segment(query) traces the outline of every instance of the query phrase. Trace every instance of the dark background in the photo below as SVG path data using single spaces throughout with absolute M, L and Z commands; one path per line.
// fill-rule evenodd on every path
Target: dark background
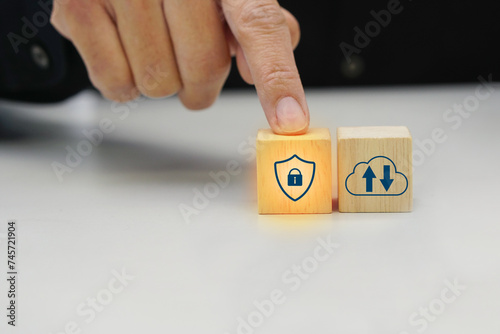
M 495 1 L 400 0 L 403 9 L 400 14 L 394 15 L 387 28 L 382 28 L 380 34 L 372 39 L 368 46 L 362 50 L 352 66 L 348 66 L 339 45 L 344 42 L 354 45 L 355 26 L 364 31 L 366 23 L 375 20 L 369 12 L 387 9 L 388 0 L 355 1 L 351 0 L 335 1 L 318 1 L 282 0 L 280 4 L 295 15 L 301 25 L 302 35 L 301 41 L 295 53 L 297 63 L 304 84 L 310 86 L 337 85 L 415 84 L 428 83 L 459 82 L 476 81 L 478 76 L 492 73 L 495 80 L 500 70 L 500 3 Z M 233 72 L 229 82 L 237 83 L 236 76 Z
M 295 54 L 297 63 L 304 85 L 311 86 L 389 85 L 464 82 L 477 81 L 477 76 L 493 74 L 494 81 L 500 73 L 499 63 L 500 55 L 500 2 L 481 0 L 471 2 L 416 0 L 401 0 L 401 13 L 392 16 L 390 23 L 371 39 L 368 45 L 351 58 L 351 63 L 347 62 L 339 45 L 343 42 L 355 46 L 355 26 L 364 31 L 367 23 L 375 20 L 371 13 L 386 9 L 390 1 L 384 0 L 355 1 L 349 0 L 311 1 L 297 0 L 283 0 L 279 3 L 296 16 L 301 26 L 302 38 Z M 26 45 L 21 45 L 19 53 L 14 53 L 6 34 L 10 32 L 20 32 L 23 24 L 21 18 L 25 16 L 30 18 L 41 9 L 36 0 L 0 1 L 0 97 L 18 100 L 42 102 L 58 101 L 74 94 L 90 85 L 83 65 L 78 55 L 69 42 L 65 40 L 48 24 Z M 42 69 L 33 56 L 34 46 L 42 48 L 49 57 L 50 65 Z M 248 87 L 239 77 L 235 65 L 225 87 Z

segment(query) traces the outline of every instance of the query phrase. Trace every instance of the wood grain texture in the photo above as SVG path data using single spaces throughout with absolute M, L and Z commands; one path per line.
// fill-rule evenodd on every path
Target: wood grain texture
M 407 212 L 412 210 L 413 200 L 412 177 L 412 137 L 407 127 L 342 127 L 337 129 L 338 184 L 339 206 L 339 212 Z
M 259 130 L 257 138 L 257 169 L 258 209 L 260 214 L 289 214 L 312 213 L 332 213 L 332 167 L 331 138 L 329 130 L 324 128 L 309 129 L 307 134 L 296 136 L 288 136 L 276 135 L 270 130 Z M 303 181 L 303 186 L 288 186 L 287 181 L 288 175 L 293 168 L 299 168 Z M 295 155 L 305 161 L 314 162 L 316 166 L 291 157 Z M 283 163 L 278 162 L 293 158 Z

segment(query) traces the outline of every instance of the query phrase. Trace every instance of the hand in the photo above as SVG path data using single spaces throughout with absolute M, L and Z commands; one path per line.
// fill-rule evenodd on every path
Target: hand
M 293 49 L 298 43 L 300 33 L 298 23 L 290 13 L 280 7 L 276 0 L 55 0 L 51 21 L 58 31 L 72 42 L 82 56 L 93 84 L 103 95 L 112 100 L 123 101 L 134 99 L 141 93 L 150 97 L 163 97 L 177 93 L 184 105 L 190 109 L 202 109 L 211 105 L 217 97 L 229 73 L 232 55 L 236 56 L 238 69 L 243 79 L 250 84 L 254 84 L 271 128 L 278 134 L 298 134 L 306 132 L 309 124 L 309 114 L 304 92 L 294 60 Z

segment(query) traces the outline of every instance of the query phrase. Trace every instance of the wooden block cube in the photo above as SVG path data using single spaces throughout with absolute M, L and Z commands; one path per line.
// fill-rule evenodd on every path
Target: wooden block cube
M 342 127 L 337 129 L 338 152 L 338 178 L 339 212 L 407 212 L 412 210 L 413 197 L 412 192 L 412 137 L 407 127 Z
M 257 173 L 258 195 L 258 209 L 261 214 L 332 213 L 332 175 L 331 138 L 329 130 L 324 128 L 310 129 L 305 135 L 293 136 L 276 135 L 270 130 L 259 130 L 257 138 Z

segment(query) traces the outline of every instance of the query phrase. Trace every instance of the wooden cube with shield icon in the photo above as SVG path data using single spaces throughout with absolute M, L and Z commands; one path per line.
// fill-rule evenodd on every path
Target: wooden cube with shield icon
M 257 174 L 258 196 L 258 209 L 260 214 L 289 214 L 312 213 L 332 213 L 332 169 L 331 138 L 329 130 L 325 128 L 310 129 L 305 135 L 291 136 L 278 135 L 269 130 L 259 130 L 257 138 Z

